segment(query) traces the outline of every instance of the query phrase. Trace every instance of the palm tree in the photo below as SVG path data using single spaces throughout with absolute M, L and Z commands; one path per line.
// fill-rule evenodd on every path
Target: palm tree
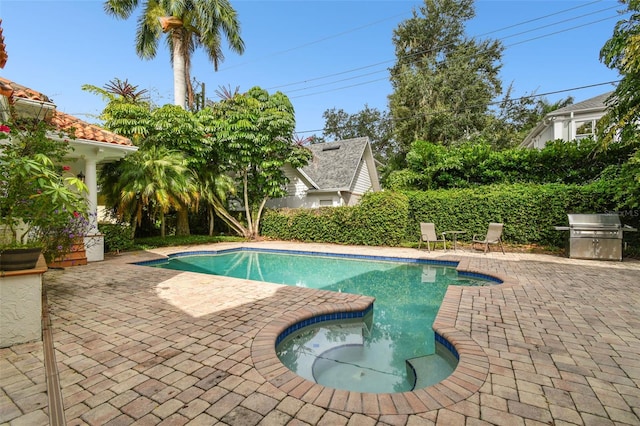
M 150 146 L 122 159 L 116 166 L 104 169 L 101 178 L 101 186 L 109 204 L 115 207 L 118 215 L 121 219 L 130 221 L 134 233 L 137 225 L 141 223 L 143 213 L 145 209 L 159 216 L 161 227 L 161 237 L 166 236 L 165 215 L 172 208 L 181 209 L 189 205 L 194 205 L 198 197 L 194 181 L 187 167 L 184 156 L 179 152 L 156 146 Z
M 174 103 L 184 108 L 187 101 L 192 104 L 194 98 L 190 75 L 191 54 L 199 47 L 203 48 L 214 65 L 214 70 L 217 72 L 219 63 L 225 59 L 221 47 L 221 31 L 226 36 L 230 49 L 239 54 L 244 53 L 244 43 L 240 36 L 240 25 L 235 11 L 228 0 L 146 0 L 143 4 L 144 10 L 139 18 L 136 36 L 136 53 L 144 59 L 151 59 L 155 57 L 159 40 L 163 32 L 167 34 L 167 42 L 170 48 L 174 75 Z M 104 7 L 106 13 L 122 19 L 128 19 L 139 4 L 141 0 L 105 0 Z

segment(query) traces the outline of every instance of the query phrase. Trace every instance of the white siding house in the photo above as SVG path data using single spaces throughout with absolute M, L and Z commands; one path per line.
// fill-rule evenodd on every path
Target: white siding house
M 606 106 L 605 101 L 613 92 L 608 92 L 581 102 L 558 109 L 546 115 L 543 119 L 526 137 L 519 147 L 543 149 L 548 141 L 559 139 L 566 141 L 570 141 L 588 137 L 595 136 L 596 122 L 606 113 Z
M 355 138 L 327 143 L 310 145 L 309 149 L 313 152 L 313 157 L 306 167 L 295 169 L 287 165 L 284 171 L 289 180 L 286 197 L 269 200 L 266 206 L 272 208 L 316 208 L 326 206 L 355 205 L 367 191 L 380 191 L 380 185 L 370 144 L 369 138 Z

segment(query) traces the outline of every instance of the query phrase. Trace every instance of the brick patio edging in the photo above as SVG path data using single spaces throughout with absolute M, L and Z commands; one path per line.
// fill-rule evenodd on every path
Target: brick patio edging
M 450 286 L 446 293 L 433 326 L 434 331 L 451 343 L 458 353 L 460 361 L 453 373 L 441 382 L 425 388 L 411 391 L 394 393 L 368 393 L 329 388 L 298 376 L 281 362 L 276 353 L 276 343 L 279 336 L 291 326 L 314 317 L 341 312 L 357 312 L 369 309 L 374 299 L 364 296 L 356 302 L 319 307 L 309 307 L 289 312 L 281 318 L 273 321 L 261 329 L 255 337 L 251 347 L 251 355 L 256 370 L 271 384 L 291 396 L 324 408 L 371 415 L 403 415 L 418 414 L 446 407 L 466 399 L 478 391 L 486 382 L 489 372 L 489 360 L 482 348 L 468 335 L 455 328 L 455 323 L 460 305 L 462 286 Z M 458 262 L 457 271 L 480 274 L 499 279 L 502 283 L 495 285 L 504 286 L 512 286 L 516 281 L 508 277 L 469 268 L 468 259 L 464 260 L 451 256 L 450 260 Z M 493 286 L 477 287 L 478 291 L 490 291 Z

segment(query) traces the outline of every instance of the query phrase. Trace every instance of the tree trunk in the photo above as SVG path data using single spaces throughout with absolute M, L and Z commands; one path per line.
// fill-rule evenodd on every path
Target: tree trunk
M 161 238 L 163 238 L 163 240 L 166 236 L 166 230 L 165 215 L 163 211 L 161 211 L 160 214 Z
M 181 27 L 171 29 L 171 34 L 173 45 L 173 57 L 174 91 L 174 104 L 185 108 L 186 100 L 186 56 L 189 53 L 185 51 L 185 44 L 183 39 L 184 33 L 184 29 Z
M 190 235 L 189 221 L 188 214 L 188 207 L 184 206 L 178 209 L 177 213 L 176 236 L 186 236 Z
M 252 218 L 250 206 L 248 196 L 248 178 L 246 170 L 243 177 L 243 195 L 245 211 L 247 223 L 247 227 L 249 231 L 249 238 L 253 239 L 253 231 Z
M 209 230 L 208 234 L 209 236 L 213 236 L 214 230 L 214 226 L 215 216 L 214 212 L 213 207 L 209 206 L 207 209 L 208 214 Z
M 255 216 L 253 226 L 252 232 L 253 236 L 252 239 L 255 239 L 259 237 L 259 227 L 262 213 L 264 209 L 264 207 L 269 198 L 268 197 L 264 197 Z
M 216 215 L 222 219 L 225 223 L 237 233 L 245 238 L 250 239 L 250 230 L 246 228 L 234 217 L 228 212 L 220 200 L 215 197 L 213 199 L 213 203 Z

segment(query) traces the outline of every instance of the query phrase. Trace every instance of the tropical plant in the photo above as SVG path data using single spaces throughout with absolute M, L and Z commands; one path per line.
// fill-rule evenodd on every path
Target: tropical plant
M 224 60 L 221 44 L 221 32 L 226 36 L 230 49 L 239 54 L 244 53 L 244 43 L 240 36 L 240 25 L 235 11 L 228 0 L 150 0 L 143 3 L 143 14 L 139 17 L 136 38 L 136 52 L 141 58 L 150 59 L 155 58 L 159 41 L 163 33 L 167 33 L 167 42 L 170 48 L 174 77 L 174 103 L 184 108 L 186 102 L 190 107 L 195 100 L 190 75 L 191 55 L 199 47 L 205 50 L 216 71 L 220 62 Z M 137 0 L 105 0 L 104 7 L 107 14 L 124 19 L 129 18 L 141 2 Z
M 621 4 L 627 4 L 626 17 L 616 23 L 612 37 L 605 43 L 600 52 L 600 60 L 609 68 L 618 70 L 622 77 L 613 93 L 607 100 L 607 113 L 598 122 L 599 133 L 603 146 L 617 140 L 624 142 L 637 142 L 638 123 L 640 119 L 640 0 L 621 0 Z
M 166 227 L 165 214 L 172 208 L 178 209 L 184 206 L 194 204 L 198 197 L 193 177 L 187 166 L 186 161 L 182 153 L 170 150 L 161 146 L 150 146 L 134 153 L 106 168 L 100 176 L 101 186 L 105 189 L 103 193 L 109 204 L 115 206 L 118 218 L 129 222 L 131 226 L 132 237 L 135 232 L 136 226 L 140 224 L 145 210 L 159 218 L 162 238 L 166 235 Z
M 211 147 L 207 142 L 203 128 L 196 114 L 175 105 L 165 105 L 160 108 L 154 109 L 151 114 L 152 129 L 147 137 L 141 144 L 141 148 L 145 149 L 149 146 L 161 146 L 173 151 L 181 152 L 184 156 L 186 166 L 196 180 L 203 167 L 210 165 L 207 160 L 210 156 Z M 178 207 L 176 234 L 181 236 L 190 235 L 189 218 L 189 211 L 197 209 L 197 204 L 190 205 L 184 204 Z M 196 200 L 193 195 L 188 199 Z
M 280 92 L 271 95 L 265 90 L 255 86 L 244 94 L 237 94 L 233 98 L 220 101 L 210 108 L 200 111 L 200 120 L 209 136 L 213 152 L 217 152 L 220 172 L 232 176 L 235 180 L 241 195 L 239 202 L 245 214 L 246 223 L 242 223 L 234 217 L 220 200 L 213 196 L 217 214 L 231 227 L 246 238 L 255 239 L 259 234 L 260 219 L 265 205 L 269 198 L 278 197 L 286 195 L 285 185 L 288 181 L 283 169 L 286 163 L 295 168 L 305 165 L 312 156 L 309 150 L 292 142 L 295 124 L 293 107 L 288 98 Z
M 78 237 L 84 236 L 90 227 L 85 196 L 87 189 L 84 183 L 70 171 L 70 166 L 59 165 L 69 148 L 68 144 L 51 139 L 49 133 L 52 129 L 46 122 L 15 121 L 8 125 L 2 125 L 0 135 L 2 145 L 0 152 L 0 223 L 3 227 L 0 244 L 0 252 L 3 248 L 32 247 L 40 246 L 45 257 L 48 261 L 67 253 Z

